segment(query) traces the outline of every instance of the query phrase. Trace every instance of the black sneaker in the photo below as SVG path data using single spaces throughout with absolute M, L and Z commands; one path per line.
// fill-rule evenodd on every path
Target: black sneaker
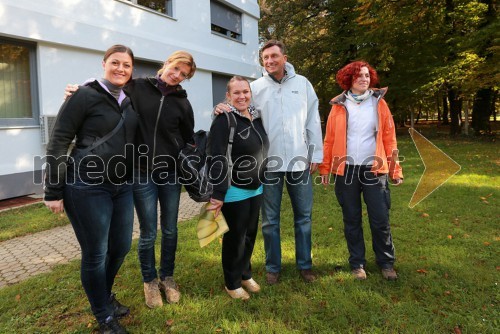
M 130 314 L 130 309 L 127 307 L 123 305 L 118 301 L 117 302 L 116 296 L 113 292 L 110 297 L 110 303 L 112 304 L 115 318 L 122 318 Z
M 121 326 L 117 319 L 111 316 L 109 316 L 105 321 L 99 324 L 99 333 L 104 334 L 125 334 L 129 333 L 125 330 L 125 328 Z

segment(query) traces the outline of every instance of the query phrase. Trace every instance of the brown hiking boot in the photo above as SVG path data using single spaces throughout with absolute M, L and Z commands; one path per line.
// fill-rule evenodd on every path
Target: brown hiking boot
M 173 303 L 178 303 L 180 299 L 181 294 L 179 291 L 178 285 L 177 285 L 172 276 L 168 276 L 170 277 L 165 277 L 165 279 L 160 281 L 160 288 L 165 294 L 167 302 L 172 304 Z
M 397 280 L 398 277 L 396 271 L 392 268 L 385 268 L 381 270 L 382 274 L 382 275 L 386 280 L 393 281 Z
M 355 279 L 360 280 L 366 280 L 367 276 L 365 270 L 362 268 L 355 268 L 357 269 L 353 269 L 351 272 Z
M 154 308 L 163 306 L 162 298 L 160 292 L 158 279 L 155 278 L 155 279 L 150 282 L 145 282 L 144 285 L 144 292 L 146 305 L 150 308 Z
M 309 283 L 313 282 L 316 278 L 316 277 L 311 269 L 307 269 L 303 270 L 299 270 L 301 278 L 305 281 L 303 282 Z
M 279 272 L 267 272 L 266 275 L 266 283 L 270 285 L 273 285 L 278 283 L 279 277 Z

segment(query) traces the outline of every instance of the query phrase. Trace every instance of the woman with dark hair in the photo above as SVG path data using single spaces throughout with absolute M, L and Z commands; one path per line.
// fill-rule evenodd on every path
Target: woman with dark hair
M 132 79 L 124 89 L 130 97 L 132 104 L 139 115 L 139 124 L 135 143 L 136 147 L 135 171 L 133 193 L 134 202 L 140 225 L 140 234 L 138 246 L 138 253 L 142 277 L 146 305 L 151 308 L 163 306 L 161 291 L 165 292 L 166 302 L 177 303 L 181 295 L 178 286 L 173 278 L 177 245 L 177 221 L 181 189 L 176 172 L 177 158 L 180 150 L 191 139 L 194 132 L 194 114 L 186 92 L 180 84 L 185 80 L 192 78 L 196 70 L 196 65 L 191 54 L 182 50 L 171 53 L 155 77 Z M 155 245 L 158 227 L 158 203 L 160 207 L 160 219 L 161 241 L 159 272 L 156 267 Z M 67 85 L 66 96 L 78 89 L 78 85 Z
M 403 181 L 402 170 L 398 161 L 398 153 L 394 121 L 384 98 L 387 88 L 377 89 L 373 88 L 378 84 L 377 72 L 367 63 L 362 61 L 355 61 L 345 66 L 337 73 L 336 80 L 344 92 L 330 101 L 332 108 L 328 118 L 324 143 L 324 161 L 319 167 L 323 185 L 328 186 L 330 173 L 335 175 L 335 194 L 343 212 L 344 232 L 350 256 L 349 261 L 353 276 L 360 281 L 366 279 L 365 267 L 366 263 L 362 223 L 362 212 L 361 193 L 367 207 L 369 222 L 372 235 L 372 244 L 377 264 L 381 269 L 383 277 L 388 280 L 397 280 L 397 274 L 393 267 L 395 260 L 395 252 L 389 222 L 390 196 L 388 177 L 392 179 L 394 185 L 400 185 Z
M 126 333 L 125 329 L 118 323 L 117 318 L 125 316 L 129 313 L 129 309 L 118 302 L 112 292 L 115 277 L 130 249 L 133 224 L 133 198 L 131 181 L 133 176 L 133 160 L 130 154 L 126 154 L 127 145 L 134 143 L 135 133 L 137 125 L 137 115 L 122 87 L 131 79 L 134 61 L 133 53 L 128 47 L 121 45 L 114 45 L 106 51 L 103 61 L 104 75 L 102 79 L 88 81 L 70 98 L 65 101 L 60 110 L 47 149 L 47 164 L 45 184 L 45 204 L 54 214 L 65 211 L 72 225 L 81 248 L 81 280 L 93 313 L 98 322 L 101 333 Z M 66 156 L 71 143 L 76 136 L 76 141 L 69 158 Z
M 258 111 L 250 103 L 252 95 L 249 82 L 241 76 L 235 76 L 228 81 L 226 96 L 227 103 L 232 112 L 229 116 L 235 118 L 236 123 L 231 154 L 231 159 L 234 163 L 230 176 L 226 154 L 230 131 L 230 125 L 225 114 L 218 115 L 214 120 L 211 127 L 209 145 L 211 158 L 210 165 L 210 179 L 214 186 L 214 191 L 207 210 L 215 210 L 216 217 L 221 209 L 230 230 L 223 235 L 222 250 L 222 264 L 226 291 L 232 298 L 245 300 L 251 297 L 247 291 L 257 294 L 260 290 L 260 285 L 252 278 L 251 259 L 256 238 L 263 188 L 261 182 L 265 168 L 262 164 L 267 156 L 269 142 Z

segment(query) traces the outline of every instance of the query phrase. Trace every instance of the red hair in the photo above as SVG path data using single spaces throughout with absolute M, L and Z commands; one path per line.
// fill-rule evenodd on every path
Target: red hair
M 358 77 L 359 74 L 362 67 L 367 67 L 369 72 L 370 78 L 370 83 L 369 88 L 375 87 L 379 81 L 377 73 L 367 62 L 363 61 L 354 61 L 345 66 L 339 70 L 336 76 L 336 80 L 340 87 L 344 90 L 349 90 L 352 86 L 354 79 Z

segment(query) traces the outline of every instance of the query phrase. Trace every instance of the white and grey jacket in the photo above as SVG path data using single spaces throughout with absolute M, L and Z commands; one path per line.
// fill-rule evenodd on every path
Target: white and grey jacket
M 270 145 L 268 156 L 272 158 L 267 171 L 302 171 L 307 169 L 310 163 L 321 163 L 323 158 L 323 145 L 321 125 L 318 108 L 318 99 L 311 83 L 303 76 L 296 74 L 293 67 L 289 62 L 285 64 L 286 75 L 279 83 L 265 72 L 264 76 L 252 82 L 251 86 L 253 97 L 253 104 L 260 113 L 262 118 L 264 127 L 268 135 Z M 273 168 L 273 161 L 277 161 L 278 165 Z

